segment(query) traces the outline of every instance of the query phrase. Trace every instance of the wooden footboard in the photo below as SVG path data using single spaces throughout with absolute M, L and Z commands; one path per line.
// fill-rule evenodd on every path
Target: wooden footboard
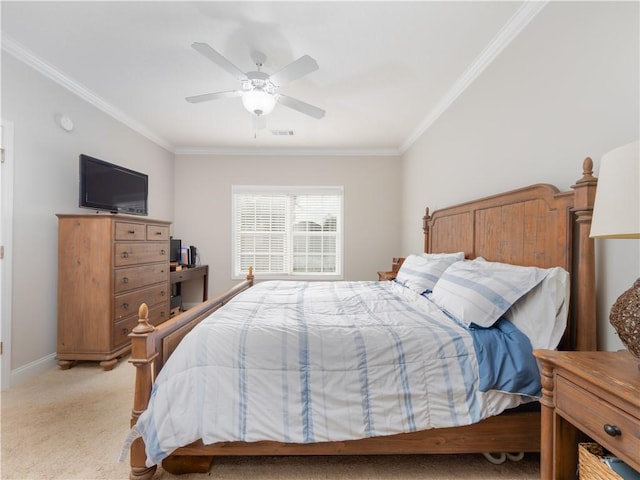
M 252 286 L 254 278 L 251 268 L 246 279 L 228 291 L 196 306 L 155 327 L 148 322 L 148 308 L 146 304 L 142 304 L 139 309 L 139 322 L 130 335 L 132 346 L 130 362 L 136 367 L 134 401 L 131 418 L 131 426 L 135 425 L 139 417 L 147 407 L 150 398 L 152 385 L 156 375 L 184 336 L 192 330 L 195 326 L 238 294 Z M 146 457 L 143 440 L 138 437 L 131 446 L 131 479 L 143 479 L 150 478 L 155 471 L 155 467 L 149 468 L 145 467 Z

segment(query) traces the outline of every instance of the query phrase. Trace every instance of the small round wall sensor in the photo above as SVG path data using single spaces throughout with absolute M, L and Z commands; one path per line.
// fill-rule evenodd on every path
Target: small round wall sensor
M 57 115 L 57 120 L 61 128 L 66 131 L 69 132 L 73 130 L 74 126 L 73 122 L 70 117 L 69 117 L 65 115 L 59 115 L 58 117 Z

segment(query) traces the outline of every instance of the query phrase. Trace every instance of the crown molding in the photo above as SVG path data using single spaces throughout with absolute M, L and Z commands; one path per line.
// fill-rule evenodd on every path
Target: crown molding
M 1 41 L 3 50 L 48 78 L 70 91 L 84 100 L 153 142 L 166 150 L 173 152 L 174 148 L 170 143 L 128 116 L 92 92 L 87 88 L 69 77 L 54 67 L 45 62 L 18 42 L 6 34 L 2 33 Z
M 401 157 L 435 122 L 500 53 L 529 23 L 547 4 L 549 0 L 526 0 L 473 62 L 457 80 L 442 98 L 398 149 L 355 149 L 293 148 L 289 149 L 269 148 L 233 148 L 175 147 L 167 141 L 136 121 L 54 67 L 46 63 L 22 45 L 3 32 L 1 38 L 3 50 L 50 79 L 171 153 L 187 155 L 260 156 L 394 156 Z
M 401 157 L 401 152 L 397 149 L 336 149 L 314 148 L 235 148 L 231 147 L 227 148 L 189 147 L 176 147 L 173 152 L 177 155 L 206 155 L 229 156 L 297 156 L 301 157 L 306 156 L 314 156 L 318 157 L 325 156 L 347 157 L 352 156 L 358 156 L 363 157 L 370 156 Z
M 527 0 L 512 16 L 474 61 L 456 81 L 452 86 L 401 146 L 399 150 L 403 155 L 450 106 L 501 52 L 529 23 L 546 5 L 549 1 Z
M 54 67 L 45 62 L 7 34 L 3 33 L 1 38 L 3 50 L 14 57 L 112 117 L 171 153 L 178 154 L 204 155 L 246 156 L 401 156 L 399 149 L 317 149 L 311 148 L 289 149 L 265 148 L 221 148 L 175 147 L 165 140 L 131 118 L 95 94 Z

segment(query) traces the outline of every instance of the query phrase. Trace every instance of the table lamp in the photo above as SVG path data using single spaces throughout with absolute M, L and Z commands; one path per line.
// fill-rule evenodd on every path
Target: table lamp
M 591 238 L 601 238 L 640 239 L 640 142 L 634 142 L 615 149 L 603 155 L 601 161 L 590 233 Z M 620 339 L 629 352 L 640 361 L 640 277 L 631 287 L 620 296 L 612 306 L 609 319 Z

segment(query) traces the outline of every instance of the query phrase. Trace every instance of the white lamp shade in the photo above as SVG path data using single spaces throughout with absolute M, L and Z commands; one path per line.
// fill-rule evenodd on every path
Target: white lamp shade
M 266 115 L 272 112 L 275 106 L 276 102 L 275 96 L 260 89 L 254 89 L 244 92 L 242 95 L 242 103 L 249 112 L 255 115 Z
M 603 155 L 600 166 L 590 236 L 600 238 L 640 238 L 640 142 L 635 142 L 615 149 Z

